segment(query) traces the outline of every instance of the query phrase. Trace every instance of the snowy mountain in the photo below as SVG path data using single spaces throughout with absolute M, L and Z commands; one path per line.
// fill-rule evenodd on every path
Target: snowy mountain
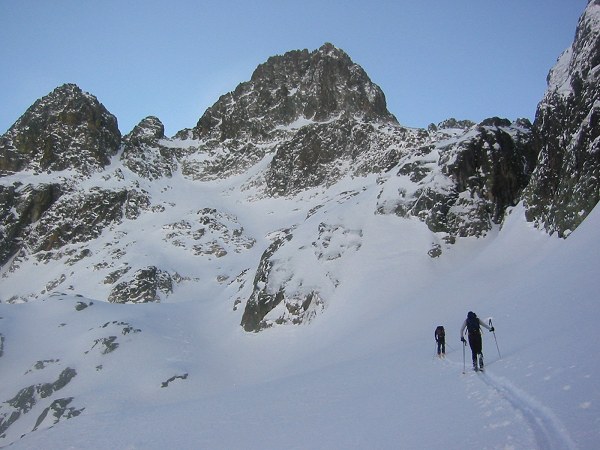
M 574 44 L 559 58 L 534 122 L 491 118 L 479 123 L 451 119 L 423 130 L 404 127 L 387 111 L 384 93 L 347 54 L 329 43 L 314 51 L 294 51 L 270 58 L 233 91 L 221 97 L 192 127 L 167 138 L 159 118 L 149 116 L 123 136 L 113 116 L 95 97 L 68 83 L 33 104 L 0 140 L 0 365 L 0 444 L 20 448 L 566 448 L 593 448 L 598 438 L 600 388 L 591 341 L 598 313 L 594 299 L 598 291 L 598 179 L 597 66 L 600 2 L 591 0 L 579 23 Z M 459 328 L 468 309 L 493 318 L 498 336 L 485 335 L 486 374 L 465 373 Z M 449 347 L 447 360 L 432 358 L 434 328 L 444 323 Z
M 575 229 L 600 200 L 598 185 L 600 174 L 600 127 L 598 123 L 600 115 L 598 76 L 600 57 L 600 15 L 597 1 L 590 0 L 586 12 L 581 16 L 573 45 L 564 52 L 548 76 L 548 89 L 537 110 L 536 117 L 536 132 L 540 150 L 539 163 L 531 184 L 525 197 L 528 211 L 528 218 L 551 232 L 556 232 L 561 236 L 566 236 Z
M 328 205 L 348 201 L 366 189 L 378 191 L 378 203 L 369 206 L 371 213 L 420 218 L 433 233 L 423 252 L 439 256 L 444 246 L 463 236 L 483 236 L 503 220 L 505 208 L 516 205 L 535 165 L 535 151 L 531 144 L 531 123 L 492 118 L 480 124 L 450 120 L 426 130 L 406 129 L 386 110 L 384 94 L 345 53 L 329 44 L 313 52 L 293 52 L 271 59 L 257 68 L 251 79 L 223 97 L 203 115 L 195 128 L 167 138 L 159 118 L 147 117 L 125 136 L 119 149 L 112 146 L 99 158 L 103 146 L 96 136 L 120 137 L 115 120 L 93 96 L 72 85 L 64 85 L 34 104 L 3 138 L 6 166 L 3 181 L 3 238 L 0 246 L 7 288 L 3 295 L 9 302 L 24 301 L 67 289 L 88 296 L 116 302 L 144 302 L 179 297 L 182 284 L 214 287 L 223 296 L 225 280 L 238 286 L 233 302 L 246 304 L 243 326 L 254 331 L 272 323 L 261 323 L 266 312 L 283 301 L 287 310 L 277 320 L 298 322 L 314 314 L 309 304 L 323 305 L 337 283 L 326 262 L 341 256 L 323 251 L 335 236 L 356 235 L 356 247 L 360 247 L 361 229 L 343 230 L 328 217 Z M 261 199 L 291 199 L 304 214 L 253 231 L 238 217 L 246 204 L 254 209 Z M 319 267 L 307 281 L 275 277 L 279 264 L 287 265 L 280 255 L 307 245 L 307 264 Z M 21 142 L 49 142 L 60 134 L 61 149 L 52 150 L 50 159 Z M 197 263 L 206 264 L 205 279 L 187 268 Z M 179 250 L 171 262 L 161 261 L 166 248 Z M 56 117 L 71 117 L 60 133 L 56 133 Z M 345 178 L 357 178 L 351 189 L 339 191 Z M 226 199 L 241 190 L 241 199 L 228 206 Z M 231 261 L 231 268 L 224 273 L 217 273 L 223 261 Z M 84 142 L 93 142 L 95 151 L 80 150 Z M 22 277 L 38 280 L 23 289 Z M 158 236 L 134 231 L 146 227 Z M 140 260 L 149 244 L 157 247 Z M 302 243 L 292 237 L 302 234 Z

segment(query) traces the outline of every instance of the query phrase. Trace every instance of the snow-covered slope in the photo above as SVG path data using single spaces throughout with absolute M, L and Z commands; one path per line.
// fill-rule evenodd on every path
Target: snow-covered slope
M 485 239 L 461 240 L 445 258 L 430 260 L 413 251 L 419 240 L 429 238 L 421 222 L 386 216 L 364 216 L 349 205 L 339 207 L 340 224 L 350 230 L 359 224 L 364 228 L 362 246 L 347 255 L 344 270 L 338 274 L 341 286 L 327 312 L 308 325 L 290 328 L 272 328 L 257 334 L 243 332 L 232 318 L 230 305 L 200 293 L 176 304 L 119 305 L 71 295 L 54 295 L 42 301 L 18 305 L 0 304 L 4 342 L 2 394 L 21 407 L 21 418 L 10 428 L 4 443 L 20 438 L 11 448 L 439 448 L 594 448 L 600 436 L 597 425 L 600 415 L 600 382 L 593 338 L 599 317 L 597 308 L 600 214 L 596 209 L 567 241 L 550 238 L 525 223 L 522 208 L 516 208 L 502 231 Z M 484 335 L 485 373 L 463 372 L 463 358 L 458 329 L 469 309 L 494 320 L 501 360 L 490 332 Z M 434 357 L 433 329 L 440 323 L 447 328 L 448 353 L 445 361 Z M 68 368 L 76 373 L 64 387 L 53 390 L 37 388 L 58 381 Z M 351 248 L 354 237 L 346 234 L 331 245 L 338 249 Z M 50 428 L 56 409 L 59 415 L 81 413 Z M 33 395 L 18 394 L 26 386 L 34 386 Z M 61 399 L 72 399 L 65 410 L 57 407 Z M 2 413 L 12 410 L 5 402 Z M 55 407 L 42 418 L 45 409 Z
M 424 130 L 403 128 L 387 110 L 383 93 L 345 53 L 328 43 L 316 51 L 289 52 L 258 67 L 250 80 L 222 97 L 194 126 L 168 139 L 159 118 L 148 117 L 123 137 L 114 118 L 95 97 L 67 84 L 34 104 L 0 140 L 0 445 L 23 448 L 595 448 L 598 438 L 600 384 L 593 340 L 598 317 L 600 212 L 598 208 L 598 95 L 595 66 L 578 64 L 597 51 L 599 0 L 590 0 L 570 53 L 560 59 L 534 125 L 522 120 L 488 119 L 479 124 L 452 119 Z M 486 373 L 464 371 L 470 360 L 459 339 L 459 329 L 468 310 L 493 319 L 497 335 L 485 334 Z M 448 355 L 442 360 L 435 357 L 433 331 L 440 323 L 447 329 Z
M 383 94 L 345 53 L 328 44 L 312 52 L 289 52 L 258 67 L 250 82 L 243 83 L 209 109 L 194 128 L 167 139 L 161 121 L 149 116 L 122 138 L 120 147 L 103 153 L 102 135 L 118 139 L 121 133 L 105 125 L 117 122 L 93 96 L 72 85 L 64 85 L 34 104 L 0 141 L 0 257 L 3 284 L 2 301 L 14 303 L 42 298 L 53 292 L 68 292 L 114 302 L 180 301 L 194 291 L 218 297 L 245 311 L 240 322 L 247 331 L 258 331 L 273 324 L 308 321 L 325 308 L 339 286 L 338 266 L 363 244 L 361 223 L 349 228 L 338 226 L 338 205 L 360 203 L 361 212 L 420 219 L 431 232 L 419 245 L 421 254 L 437 258 L 459 237 L 484 236 L 503 222 L 505 209 L 517 203 L 535 165 L 536 154 L 531 142 L 531 124 L 527 121 L 492 118 L 479 123 L 451 120 L 425 130 L 403 128 L 386 110 Z M 354 237 L 350 247 L 332 251 L 330 245 L 348 236 Z M 29 142 L 54 142 L 57 138 L 64 155 L 51 146 L 39 148 Z M 95 152 L 81 151 L 84 143 L 94 144 Z M 275 93 L 283 79 L 287 94 Z M 298 267 L 310 268 L 305 274 Z

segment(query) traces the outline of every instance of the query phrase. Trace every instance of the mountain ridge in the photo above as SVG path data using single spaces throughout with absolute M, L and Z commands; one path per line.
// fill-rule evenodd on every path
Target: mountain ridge
M 600 116 L 598 77 L 600 62 L 600 2 L 591 0 L 579 21 L 573 43 L 560 57 L 548 77 L 548 88 L 537 109 L 535 122 L 536 134 L 535 140 L 540 149 L 540 162 L 533 176 L 533 180 L 525 195 L 525 202 L 528 210 L 527 219 L 550 232 L 563 237 L 568 236 L 584 219 L 598 202 L 600 198 L 599 186 L 600 174 L 600 127 L 598 123 Z
M 269 59 L 233 91 L 222 96 L 192 127 L 166 138 L 161 120 L 150 115 L 123 136 L 115 118 L 96 98 L 72 84 L 63 85 L 34 104 L 0 139 L 0 254 L 2 289 L 0 303 L 10 320 L 0 336 L 0 356 L 17 362 L 0 406 L 0 443 L 15 442 L 23 435 L 87 413 L 85 392 L 91 380 L 109 390 L 114 376 L 119 387 L 131 386 L 120 371 L 142 360 L 160 366 L 160 373 L 143 373 L 139 389 L 155 394 L 166 387 L 186 397 L 186 382 L 206 390 L 203 381 L 220 387 L 231 373 L 203 373 L 190 361 L 193 345 L 207 346 L 216 335 L 224 334 L 208 363 L 220 367 L 218 351 L 229 352 L 231 342 L 256 351 L 239 357 L 228 369 L 259 378 L 266 373 L 259 368 L 272 357 L 288 361 L 297 356 L 285 348 L 299 330 L 287 325 L 311 324 L 325 337 L 336 313 L 358 330 L 376 304 L 376 314 L 395 313 L 384 321 L 388 328 L 405 311 L 416 313 L 425 292 L 448 308 L 444 295 L 463 308 L 470 301 L 445 288 L 466 279 L 474 285 L 464 290 L 477 299 L 493 288 L 517 296 L 509 281 L 484 277 L 490 286 L 468 278 L 453 264 L 473 260 L 466 267 L 481 275 L 485 270 L 475 264 L 479 258 L 497 269 L 515 262 L 508 274 L 522 280 L 516 255 L 501 261 L 505 227 L 514 228 L 528 220 L 538 228 L 515 234 L 534 250 L 538 240 L 555 249 L 563 240 L 549 240 L 548 233 L 567 239 L 597 204 L 598 110 L 597 63 L 600 0 L 592 0 L 581 19 L 573 46 L 559 59 L 534 122 L 493 117 L 477 123 L 452 119 L 425 129 L 404 128 L 387 110 L 383 93 L 345 53 L 329 43 L 314 51 L 294 51 Z M 48 331 L 50 343 L 25 342 L 28 354 L 16 355 L 14 337 L 26 333 L 11 320 Z M 175 358 L 163 341 L 164 335 L 177 342 Z M 49 349 L 58 346 L 65 334 L 73 338 L 64 351 Z M 273 346 L 264 355 L 255 350 L 260 342 Z M 298 349 L 303 343 L 291 346 L 306 359 L 312 349 Z M 386 330 L 362 330 L 360 336 L 392 332 Z M 526 269 L 540 262 L 533 256 L 528 256 Z M 24 312 L 39 306 L 29 323 Z M 415 332 L 410 314 L 403 326 Z M 554 280 L 562 295 L 569 290 Z M 495 248 L 491 255 L 481 249 Z
M 537 122 L 491 118 L 478 124 L 452 119 L 426 129 L 405 128 L 387 111 L 384 93 L 345 52 L 328 43 L 313 51 L 299 50 L 272 57 L 256 68 L 251 77 L 207 109 L 194 128 L 183 130 L 168 139 L 159 118 L 148 116 L 123 137 L 116 126 L 116 120 L 94 97 L 67 83 L 33 105 L 2 138 L 1 156 L 4 174 L 2 223 L 5 231 L 0 244 L 5 278 L 31 257 L 44 262 L 64 260 L 68 266 L 88 259 L 89 244 L 105 233 L 113 234 L 112 245 L 117 245 L 123 221 L 158 215 L 174 207 L 174 200 L 159 201 L 150 192 L 157 182 L 166 190 L 177 189 L 171 181 L 180 177 L 200 184 L 239 179 L 238 189 L 248 193 L 247 199 L 298 198 L 308 192 L 329 189 L 347 178 L 378 176 L 375 189 L 380 191 L 372 213 L 419 219 L 432 231 L 432 246 L 423 252 L 438 258 L 456 239 L 484 235 L 502 224 L 506 210 L 518 204 L 525 193 L 530 214 L 547 201 L 542 193 L 536 201 L 530 178 L 536 171 L 540 142 Z M 153 263 L 133 270 L 130 262 L 97 280 L 114 287 L 106 299 L 126 301 L 129 295 L 137 301 L 158 301 L 171 295 L 178 281 L 191 278 Z M 188 253 L 226 257 L 230 232 L 209 233 L 198 227 L 185 220 L 153 225 L 169 231 L 162 239 L 187 249 Z M 286 292 L 285 282 L 278 286 L 268 286 L 249 295 L 247 305 L 267 313 L 283 300 L 296 323 L 320 291 Z M 20 144 L 32 131 L 22 124 L 35 119 L 41 122 L 30 141 L 43 141 L 56 134 L 48 117 L 67 117 L 61 145 L 76 155 L 43 160 L 33 154 L 31 163 L 22 162 L 28 147 Z M 287 237 L 283 242 L 269 241 L 253 279 L 241 283 L 256 285 L 277 257 L 275 248 L 292 239 L 297 223 L 286 225 Z M 224 231 L 228 228 L 221 218 L 230 217 L 235 224 L 235 212 L 208 207 L 204 222 Z M 18 173 L 34 169 L 32 181 L 45 169 L 51 182 L 34 183 L 22 188 Z M 66 282 L 67 276 L 46 280 L 45 288 L 17 299 L 49 292 Z M 256 243 L 260 236 L 244 236 L 244 224 L 238 224 L 239 242 Z M 93 143 L 94 152 L 79 151 L 82 142 Z M 254 331 L 263 327 L 262 318 L 254 319 Z M 193 236 L 187 243 L 169 236 Z M 316 212 L 325 205 L 317 203 L 310 208 Z M 124 249 L 115 254 L 128 260 Z M 52 170 L 63 174 L 52 180 Z M 112 142 L 104 154 L 104 141 Z M 264 308 L 263 301 L 271 303 L 273 308 Z M 241 274 L 250 268 L 239 268 Z

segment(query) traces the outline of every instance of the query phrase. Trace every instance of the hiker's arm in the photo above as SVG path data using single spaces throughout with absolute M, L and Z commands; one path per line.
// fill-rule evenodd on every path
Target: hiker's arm
M 491 331 L 491 328 L 485 323 L 480 319 L 477 320 L 479 320 L 479 324 L 485 328 L 489 331 Z

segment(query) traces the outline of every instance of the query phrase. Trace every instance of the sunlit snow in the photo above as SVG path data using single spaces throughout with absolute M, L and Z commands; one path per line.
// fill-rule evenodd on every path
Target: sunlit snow
M 9 399 L 25 386 L 53 382 L 66 367 L 78 373 L 55 397 L 73 399 L 69 406 L 83 411 L 77 416 L 54 424 L 50 415 L 31 432 L 42 411 L 41 401 L 10 428 L 2 443 L 16 441 L 11 448 L 157 448 L 593 448 L 600 437 L 600 385 L 594 339 L 598 318 L 600 213 L 596 209 L 567 240 L 553 238 L 527 224 L 520 206 L 512 210 L 503 228 L 480 239 L 461 239 L 434 260 L 426 254 L 434 236 L 420 220 L 373 214 L 379 191 L 371 178 L 345 179 L 335 190 L 359 192 L 352 197 L 316 191 L 294 200 L 279 199 L 245 200 L 251 193 L 231 191 L 225 182 L 193 183 L 177 176 L 168 181 L 190 189 L 173 208 L 162 213 L 165 223 L 175 223 L 202 208 L 218 203 L 219 211 L 235 211 L 235 221 L 264 244 L 268 231 L 300 223 L 298 242 L 309 242 L 301 236 L 327 218 L 329 239 L 287 254 L 279 276 L 290 277 L 308 289 L 312 284 L 331 285 L 327 307 L 306 324 L 276 327 L 257 333 L 245 333 L 240 326 L 241 308 L 234 309 L 231 294 L 214 280 L 220 275 L 230 281 L 244 269 L 256 266 L 259 250 L 250 250 L 217 266 L 178 257 L 178 248 L 162 241 L 167 229 L 143 218 L 122 224 L 127 240 L 139 256 L 140 266 L 148 254 L 161 255 L 161 264 L 187 276 L 198 276 L 206 282 L 182 284 L 167 303 L 122 306 L 99 301 L 105 294 L 79 280 L 83 297 L 68 292 L 21 304 L 0 304 L 0 328 L 3 338 L 1 398 Z M 485 318 L 493 317 L 501 360 L 492 333 L 484 335 L 485 373 L 470 372 L 468 347 L 465 374 L 459 330 L 468 309 Z M 438 324 L 446 326 L 448 347 L 447 359 L 436 358 L 433 331 Z M 171 190 L 152 184 L 152 195 L 168 204 Z M 311 196 L 325 201 L 322 208 L 307 215 Z M 34 368 L 36 361 L 46 361 L 44 370 Z M 319 251 L 327 254 L 314 266 Z M 119 346 L 108 352 L 110 341 Z M 9 280 L 35 284 L 35 280 Z

